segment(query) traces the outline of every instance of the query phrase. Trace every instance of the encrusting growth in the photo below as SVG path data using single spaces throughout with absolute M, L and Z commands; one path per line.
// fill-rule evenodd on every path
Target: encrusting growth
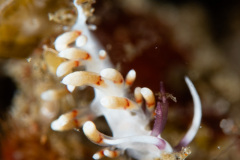
M 113 69 L 106 52 L 96 40 L 89 30 L 81 3 L 82 1 L 75 0 L 74 3 L 78 10 L 78 18 L 77 23 L 73 26 L 73 30 L 62 34 L 55 40 L 55 48 L 58 57 L 62 58 L 62 62 L 58 67 L 56 73 L 58 77 L 64 77 L 61 82 L 66 85 L 71 93 L 76 87 L 89 86 L 93 87 L 95 92 L 95 97 L 90 106 L 80 109 L 76 109 L 62 115 L 51 124 L 52 129 L 58 131 L 63 131 L 83 126 L 83 131 L 90 141 L 94 143 L 106 147 L 93 155 L 93 159 L 99 159 L 105 156 L 112 158 L 122 155 L 126 151 L 131 156 L 139 160 L 150 159 L 158 159 L 174 157 L 178 159 L 185 159 L 190 153 L 188 148 L 181 148 L 187 146 L 195 136 L 200 125 L 201 117 L 201 105 L 199 97 L 191 81 L 186 76 L 185 80 L 193 97 L 194 105 L 194 116 L 192 124 L 186 135 L 176 147 L 172 147 L 161 135 L 167 120 L 168 106 L 168 96 L 161 82 L 159 100 L 156 102 L 154 94 L 150 89 L 145 87 L 141 88 L 139 87 L 135 88 L 134 93 L 135 101 L 127 96 L 128 89 L 133 84 L 137 74 L 134 70 L 130 70 L 125 79 L 117 70 Z M 104 116 L 112 132 L 112 137 L 105 135 L 98 131 L 93 121 L 97 116 Z M 60 97 L 67 91 L 51 90 L 42 93 L 42 99 L 47 100 L 53 100 Z M 150 121 L 155 121 L 152 131 L 147 129 Z M 72 71 L 79 66 L 84 66 L 85 70 Z M 145 112 L 142 108 L 143 100 L 147 106 Z

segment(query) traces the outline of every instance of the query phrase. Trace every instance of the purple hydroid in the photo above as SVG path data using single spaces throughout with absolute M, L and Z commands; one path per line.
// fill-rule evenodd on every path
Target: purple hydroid
M 157 136 L 161 134 L 166 124 L 168 113 L 168 103 L 164 87 L 163 82 L 160 82 L 160 94 L 158 98 L 159 102 L 158 100 L 155 112 L 156 116 L 155 115 L 155 120 L 153 128 L 151 135 L 153 136 Z

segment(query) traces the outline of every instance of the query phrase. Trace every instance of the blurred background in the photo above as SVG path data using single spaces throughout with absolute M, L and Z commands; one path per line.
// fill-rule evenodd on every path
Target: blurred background
M 203 115 L 200 129 L 195 139 L 190 145 L 192 153 L 187 159 L 200 160 L 204 159 L 215 160 L 235 160 L 240 159 L 239 129 L 240 125 L 240 29 L 240 1 L 234 0 L 147 0 L 97 0 L 93 7 L 95 9 L 94 16 L 90 17 L 88 24 L 95 24 L 98 28 L 93 33 L 106 49 L 117 69 L 125 76 L 128 71 L 133 68 L 137 73 L 137 78 L 132 89 L 137 86 L 148 87 L 156 93 L 159 92 L 159 82 L 163 81 L 167 91 L 177 98 L 177 103 L 170 102 L 168 120 L 162 136 L 173 145 L 177 144 L 188 128 L 191 123 L 192 115 L 192 100 L 184 81 L 184 76 L 189 76 L 199 92 L 202 102 Z M 0 0 L 0 110 L 1 156 L 3 160 L 34 159 L 91 159 L 91 155 L 100 148 L 88 141 L 81 132 L 70 131 L 61 133 L 50 131 L 50 121 L 75 106 L 62 107 L 60 110 L 53 107 L 64 106 L 62 101 L 52 104 L 45 104 L 40 97 L 40 86 L 49 87 L 58 87 L 55 82 L 60 82 L 45 68 L 48 64 L 47 59 L 43 55 L 42 45 L 52 47 L 56 36 L 69 29 L 74 23 L 77 14 L 71 0 L 62 1 L 46 0 L 41 1 L 33 0 Z M 53 117 L 46 119 L 39 111 L 47 105 L 54 108 Z M 101 130 L 107 134 L 111 134 L 102 117 L 96 121 Z M 87 96 L 83 97 L 85 92 L 92 94 L 91 89 L 87 89 L 83 92 L 75 93 L 74 97 L 81 97 L 83 102 L 92 100 Z M 118 159 L 129 159 L 123 156 Z

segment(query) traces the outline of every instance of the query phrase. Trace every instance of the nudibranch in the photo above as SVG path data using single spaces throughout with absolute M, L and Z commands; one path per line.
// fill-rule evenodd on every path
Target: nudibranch
M 134 99 L 128 97 L 128 91 L 136 79 L 136 72 L 132 68 L 124 78 L 120 72 L 113 68 L 108 57 L 107 53 L 92 34 L 89 29 L 89 27 L 86 23 L 87 18 L 82 7 L 85 3 L 92 2 L 91 0 L 75 0 L 74 3 L 78 11 L 78 19 L 72 30 L 64 33 L 55 39 L 55 47 L 57 56 L 62 58 L 63 62 L 57 67 L 56 75 L 63 78 L 62 83 L 66 85 L 70 93 L 77 87 L 86 86 L 94 87 L 95 97 L 88 107 L 77 108 L 67 113 L 63 114 L 57 119 L 51 123 L 51 128 L 56 131 L 62 131 L 77 128 L 83 126 L 83 131 L 89 140 L 96 144 L 105 147 L 92 156 L 95 159 L 99 159 L 105 156 L 113 158 L 123 154 L 125 151 L 134 158 L 142 160 L 151 159 L 162 159 L 167 155 L 180 159 L 184 159 L 191 153 L 187 147 L 195 136 L 200 126 L 201 118 L 201 103 L 197 92 L 194 86 L 188 77 L 184 78 L 193 98 L 194 108 L 194 114 L 191 126 L 184 137 L 177 146 L 172 147 L 161 135 L 167 120 L 168 108 L 168 97 L 165 91 L 162 82 L 160 86 L 160 93 L 157 102 L 154 94 L 149 88 L 143 87 L 136 87 L 134 91 Z M 94 123 L 94 119 L 100 116 L 104 116 L 112 132 L 112 136 L 108 136 L 98 131 Z M 62 91 L 55 90 L 47 91 L 42 94 L 43 99 L 54 100 L 63 96 Z M 149 129 L 149 123 L 154 119 L 154 124 L 153 129 Z M 84 66 L 85 70 L 73 70 L 79 66 Z M 146 105 L 145 110 L 141 109 L 144 101 Z

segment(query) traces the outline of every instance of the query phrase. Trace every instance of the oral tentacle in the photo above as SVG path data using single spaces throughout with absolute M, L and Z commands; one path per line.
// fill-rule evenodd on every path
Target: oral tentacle
M 182 147 L 186 147 L 193 139 L 195 137 L 200 126 L 202 114 L 201 103 L 200 98 L 196 90 L 196 89 L 191 81 L 188 77 L 185 77 L 185 82 L 186 82 L 189 89 L 191 93 L 193 100 L 194 110 L 194 114 L 191 126 L 185 135 L 179 143 L 175 148 L 175 150 L 180 151 Z

